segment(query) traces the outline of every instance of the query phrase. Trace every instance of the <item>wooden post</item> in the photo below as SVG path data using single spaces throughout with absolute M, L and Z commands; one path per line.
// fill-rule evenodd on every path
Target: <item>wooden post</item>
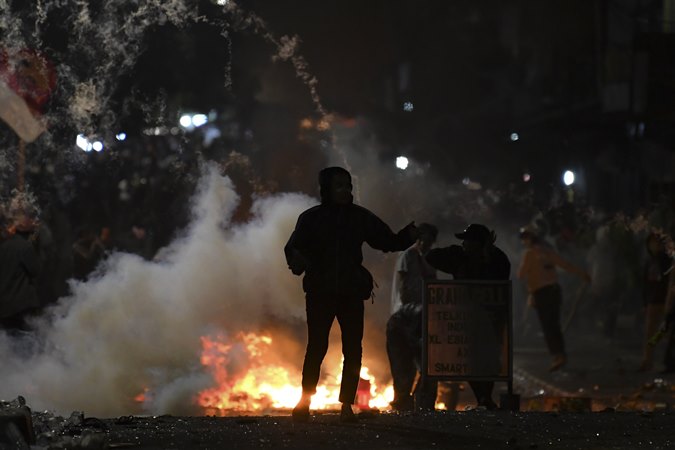
M 26 159 L 25 150 L 26 144 L 23 139 L 19 139 L 19 145 L 17 159 L 17 188 L 19 192 L 23 192 L 25 187 L 25 163 Z

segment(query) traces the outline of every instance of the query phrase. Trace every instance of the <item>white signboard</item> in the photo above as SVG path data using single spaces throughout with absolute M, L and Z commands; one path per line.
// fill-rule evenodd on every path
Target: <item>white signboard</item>
M 452 380 L 480 380 L 509 381 L 512 377 L 511 310 L 511 281 L 431 281 L 426 284 L 424 316 L 424 340 L 423 365 L 426 377 L 436 377 Z

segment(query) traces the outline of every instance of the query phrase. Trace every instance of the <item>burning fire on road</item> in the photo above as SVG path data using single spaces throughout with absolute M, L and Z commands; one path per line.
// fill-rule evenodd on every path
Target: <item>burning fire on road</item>
M 296 369 L 274 362 L 274 340 L 270 335 L 250 333 L 241 333 L 231 342 L 224 341 L 223 336 L 211 337 L 202 337 L 202 350 L 201 362 L 213 375 L 215 386 L 198 393 L 198 403 L 208 414 L 225 414 L 229 412 L 262 411 L 286 410 L 293 407 L 300 397 L 302 389 L 299 385 L 300 376 Z M 356 405 L 361 409 L 380 408 L 387 406 L 394 389 L 390 386 L 379 387 L 369 372 L 368 368 L 362 367 Z M 312 401 L 312 408 L 317 409 L 330 409 L 338 406 L 341 367 L 336 367 L 337 376 L 330 375 L 317 389 Z M 240 357 L 243 352 L 249 365 L 243 369 L 232 366 L 232 355 L 236 354 Z
M 200 361 L 203 367 L 213 377 L 213 386 L 198 393 L 194 400 L 205 415 L 227 416 L 235 414 L 284 412 L 292 408 L 301 396 L 300 376 L 296 360 L 287 364 L 279 360 L 275 345 L 279 345 L 269 334 L 249 332 L 242 332 L 230 339 L 223 334 L 201 337 L 202 351 Z M 361 410 L 380 409 L 387 408 L 393 395 L 392 384 L 380 385 L 370 373 L 368 368 L 364 366 L 361 370 L 360 379 L 355 406 Z M 336 366 L 334 371 L 325 376 L 312 400 L 312 409 L 327 410 L 339 408 L 340 404 L 338 400 L 342 369 L 341 364 Z M 144 402 L 152 399 L 152 392 L 147 388 L 133 399 L 138 402 Z

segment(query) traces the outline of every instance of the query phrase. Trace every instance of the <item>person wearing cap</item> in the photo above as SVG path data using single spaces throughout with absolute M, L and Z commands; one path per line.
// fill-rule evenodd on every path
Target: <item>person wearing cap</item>
M 452 245 L 448 247 L 430 250 L 426 257 L 427 262 L 436 269 L 452 275 L 455 280 L 510 280 L 511 265 L 507 255 L 494 244 L 496 240 L 496 234 L 484 225 L 480 224 L 471 224 L 463 232 L 454 234 L 458 239 L 462 240 L 462 245 Z M 488 409 L 496 409 L 497 405 L 492 398 L 494 382 L 471 382 L 470 385 L 474 393 L 479 407 L 484 407 Z
M 329 332 L 336 317 L 341 329 L 344 360 L 339 400 L 342 404 L 340 420 L 353 423 L 356 419 L 351 406 L 354 402 L 360 375 L 364 318 L 364 300 L 372 298 L 373 278 L 363 266 L 362 246 L 365 241 L 374 249 L 389 252 L 405 250 L 415 242 L 419 235 L 413 221 L 396 234 L 387 225 L 370 211 L 353 203 L 351 174 L 341 167 L 329 167 L 320 171 L 319 176 L 321 203 L 303 212 L 299 217 L 295 228 L 284 250 L 288 265 L 293 274 L 300 275 L 304 273 L 303 288 L 306 294 L 306 305 L 308 340 L 302 371 L 302 397 L 292 412 L 293 420 L 308 420 L 310 403 L 319 379 L 321 363 L 328 349 Z
M 567 358 L 564 339 L 561 328 L 561 312 L 562 294 L 557 275 L 556 266 L 582 278 L 586 283 L 590 283 L 591 277 L 586 271 L 572 264 L 564 259 L 550 247 L 542 243 L 534 229 L 528 227 L 521 229 L 520 234 L 521 241 L 525 249 L 517 275 L 521 279 L 525 279 L 529 295 L 528 304 L 534 308 L 539 318 L 549 352 L 553 358 L 549 371 L 557 371 L 566 364 Z
M 37 226 L 37 221 L 26 215 L 19 215 L 12 223 L 9 230 L 9 237 L 0 244 L 0 328 L 13 333 L 27 330 L 26 317 L 40 306 L 35 284 L 40 268 L 40 262 L 33 243 Z

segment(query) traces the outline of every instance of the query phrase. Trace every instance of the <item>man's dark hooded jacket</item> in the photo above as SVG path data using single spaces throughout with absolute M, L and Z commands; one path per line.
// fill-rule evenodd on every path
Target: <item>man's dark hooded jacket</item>
M 326 297 L 343 300 L 364 300 L 370 297 L 373 287 L 372 275 L 363 267 L 362 243 L 367 242 L 372 248 L 386 252 L 401 251 L 415 243 L 410 231 L 411 224 L 396 234 L 380 219 L 368 210 L 352 203 L 345 205 L 341 205 L 331 202 L 326 188 L 322 186 L 321 193 L 322 203 L 307 210 L 300 215 L 296 227 L 284 249 L 288 264 L 296 275 L 300 275 L 304 270 L 303 289 L 309 296 Z M 298 267 L 294 259 L 294 251 L 298 252 L 305 261 L 304 267 Z

